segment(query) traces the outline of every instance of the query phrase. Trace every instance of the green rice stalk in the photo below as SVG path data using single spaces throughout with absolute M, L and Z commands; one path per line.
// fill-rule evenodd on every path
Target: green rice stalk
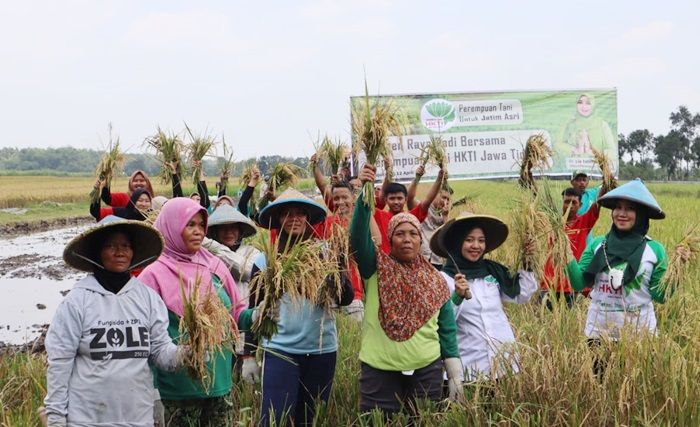
M 185 171 L 182 159 L 182 153 L 184 149 L 184 144 L 180 137 L 174 133 L 167 133 L 158 127 L 157 133 L 145 140 L 146 144 L 155 149 L 157 159 L 161 164 L 161 170 L 159 174 L 161 178 L 162 183 L 166 184 L 172 182 L 172 171 L 170 165 L 175 163 L 177 172 L 180 177 L 184 176 Z
M 279 191 L 289 186 L 294 186 L 299 181 L 302 170 L 301 168 L 291 163 L 279 163 L 273 167 L 269 173 L 268 185 L 275 195 Z
M 266 256 L 266 268 L 251 281 L 251 293 L 255 295 L 258 300 L 262 297 L 260 308 L 262 311 L 252 326 L 252 331 L 262 337 L 269 339 L 277 332 L 277 324 L 272 318 L 272 314 L 279 305 L 282 296 L 286 294 L 292 302 L 301 304 L 304 300 L 318 302 L 320 288 L 324 287 L 327 276 L 337 274 L 339 270 L 335 258 L 321 255 L 324 250 L 325 242 L 315 239 L 309 239 L 280 247 L 279 239 L 272 243 L 270 239 L 264 239 L 257 248 Z
M 201 179 L 201 175 L 203 166 L 202 160 L 214 146 L 216 142 L 213 136 L 207 135 L 206 133 L 201 135 L 195 135 L 185 122 L 186 130 L 191 140 L 190 144 L 187 147 L 187 151 L 191 167 L 193 183 L 197 185 Z
M 102 157 L 96 169 L 95 173 L 102 184 L 111 188 L 111 182 L 114 176 L 115 172 L 122 169 L 125 159 L 124 155 L 119 148 L 119 139 L 113 140 L 112 137 L 112 128 L 110 124 L 109 128 L 110 138 L 108 148 L 106 152 Z M 97 202 L 100 198 L 100 189 L 93 188 L 90 194 L 91 203 Z
M 197 276 L 190 286 L 180 277 L 180 288 L 183 305 L 183 315 L 179 323 L 180 344 L 189 346 L 190 351 L 185 360 L 188 373 L 193 379 L 200 380 L 205 391 L 209 389 L 215 376 L 214 369 L 215 365 L 211 363 L 211 373 L 208 365 L 207 356 L 212 357 L 225 351 L 234 351 L 235 342 L 241 338 L 235 321 L 212 286 L 205 290 L 200 289 L 202 284 L 201 277 Z
M 610 165 L 610 161 L 607 155 L 603 152 L 602 152 L 592 147 L 591 146 L 594 158 L 600 169 L 602 174 L 602 178 L 601 193 L 606 193 L 616 188 L 618 184 L 613 173 Z
M 398 137 L 401 145 L 404 132 L 404 126 L 398 117 L 396 105 L 389 101 L 383 101 L 378 97 L 370 98 L 365 78 L 365 95 L 363 101 L 353 105 L 352 122 L 352 133 L 356 151 L 364 150 L 367 160 L 367 164 L 375 166 L 380 159 L 384 159 L 387 164 L 387 175 L 391 175 L 391 148 L 388 142 L 390 136 Z M 372 210 L 374 207 L 374 190 L 373 183 L 367 181 L 363 188 L 363 200 Z
M 530 189 L 536 191 L 536 185 L 532 173 L 533 168 L 544 169 L 548 167 L 552 152 L 550 147 L 546 144 L 546 140 L 542 134 L 537 134 L 529 137 L 526 143 L 520 167 L 520 172 L 519 183 L 522 188 Z

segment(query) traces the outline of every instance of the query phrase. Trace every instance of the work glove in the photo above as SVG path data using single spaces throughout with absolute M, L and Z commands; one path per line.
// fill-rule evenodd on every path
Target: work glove
M 154 419 L 154 427 L 165 427 L 165 410 L 161 400 L 159 398 L 154 401 L 153 415 Z
M 256 361 L 255 357 L 251 356 L 244 357 L 241 369 L 241 377 L 246 383 L 251 384 L 259 383 L 260 381 L 261 368 Z
M 364 305 L 361 299 L 355 299 L 349 305 L 345 307 L 345 311 L 348 316 L 353 320 L 359 323 L 363 322 L 364 310 Z
M 463 387 L 464 371 L 460 358 L 446 358 L 444 361 L 445 370 L 448 378 L 449 400 L 454 401 L 464 401 L 464 391 Z

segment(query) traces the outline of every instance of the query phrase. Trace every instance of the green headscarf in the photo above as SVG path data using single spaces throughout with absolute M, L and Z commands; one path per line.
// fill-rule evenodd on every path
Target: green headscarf
M 472 227 L 463 234 L 461 239 L 446 239 L 446 248 L 449 255 L 442 270 L 452 278 L 457 274 L 462 274 L 469 280 L 493 276 L 499 284 L 500 292 L 511 298 L 517 297 L 520 293 L 519 275 L 512 276 L 506 267 L 499 263 L 491 260 L 484 259 L 483 255 L 478 261 L 474 262 L 468 260 L 462 256 L 461 249 L 464 238 L 474 227 Z
M 647 209 L 638 204 L 634 204 L 636 215 L 635 223 L 630 231 L 621 231 L 613 224 L 604 241 L 601 248 L 597 250 L 591 262 L 583 274 L 585 280 L 588 285 L 592 284 L 595 277 L 599 272 L 608 270 L 608 265 L 612 267 L 627 262 L 623 277 L 623 284 L 629 283 L 636 278 L 641 262 L 642 256 L 646 247 L 646 237 L 649 227 L 649 219 Z

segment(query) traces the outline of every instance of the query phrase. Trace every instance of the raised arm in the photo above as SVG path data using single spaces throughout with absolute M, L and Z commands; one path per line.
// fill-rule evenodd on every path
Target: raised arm
M 421 209 L 426 213 L 430 207 L 430 206 L 439 193 L 442 184 L 443 176 L 446 180 L 447 174 L 446 170 L 440 169 L 438 173 L 437 177 L 435 181 L 430 188 L 424 200 L 420 202 Z
M 424 166 L 420 165 L 416 170 L 414 179 L 410 184 L 407 190 L 407 206 L 408 210 L 413 209 L 416 205 L 418 203 L 415 198 L 417 192 L 417 188 L 420 181 L 425 172 Z
M 359 198 L 355 204 L 355 208 L 350 228 L 350 245 L 357 264 L 361 277 L 368 280 L 376 271 L 376 249 L 371 237 L 370 228 L 370 221 L 372 214 L 370 207 L 363 202 L 362 198 Z M 360 172 L 358 177 L 363 183 L 370 182 L 374 182 L 374 176 L 375 172 L 373 167 L 365 165 Z

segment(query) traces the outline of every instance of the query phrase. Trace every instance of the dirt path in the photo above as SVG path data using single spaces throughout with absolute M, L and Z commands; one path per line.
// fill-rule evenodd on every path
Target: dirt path
M 64 228 L 69 226 L 87 224 L 94 221 L 94 217 L 86 216 L 77 217 L 59 218 L 48 220 L 43 220 L 28 222 L 18 222 L 0 225 L 0 235 L 3 238 L 9 238 L 27 234 L 41 232 L 59 228 Z

